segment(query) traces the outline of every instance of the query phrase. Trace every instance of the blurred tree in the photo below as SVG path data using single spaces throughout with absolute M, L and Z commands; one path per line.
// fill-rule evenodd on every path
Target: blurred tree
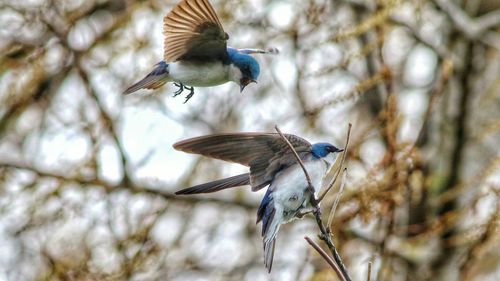
M 270 131 L 278 123 L 283 131 L 301 135 L 312 141 L 327 140 L 342 145 L 348 122 L 353 123 L 346 188 L 331 226 L 335 240 L 354 280 L 366 280 L 368 261 L 373 261 L 372 280 L 500 280 L 499 192 L 500 188 L 500 3 L 494 0 L 451 1 L 447 0 L 239 1 L 211 0 L 226 30 L 231 33 L 230 45 L 237 47 L 278 47 L 282 53 L 276 57 L 258 57 L 263 70 L 259 84 L 248 87 L 243 95 L 231 84 L 196 91 L 200 92 L 185 106 L 182 99 L 172 99 L 173 86 L 156 92 L 122 96 L 120 92 L 143 75 L 162 57 L 162 18 L 177 1 L 56 1 L 4 1 L 0 5 L 0 277 L 11 280 L 336 280 L 333 271 L 301 238 L 318 232 L 313 220 L 308 217 L 285 226 L 278 239 L 273 274 L 267 275 L 262 264 L 261 243 L 254 216 L 262 194 L 240 188 L 208 196 L 174 197 L 173 191 L 192 184 L 238 173 L 242 168 L 176 152 L 170 147 L 176 140 L 215 132 Z M 322 205 L 326 217 L 336 196 L 332 191 Z

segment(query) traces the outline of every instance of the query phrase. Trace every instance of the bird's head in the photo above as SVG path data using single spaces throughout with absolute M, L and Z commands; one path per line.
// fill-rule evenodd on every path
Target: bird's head
M 257 79 L 260 73 L 260 68 L 259 64 L 255 58 L 250 55 L 235 51 L 229 53 L 231 62 L 239 71 L 234 75 L 232 80 L 240 85 L 240 91 L 242 91 L 248 84 L 252 83 L 257 83 Z
M 335 154 L 344 151 L 344 149 L 340 149 L 329 143 L 316 143 L 312 145 L 312 149 L 311 151 L 314 156 L 318 158 L 322 158 L 326 157 L 330 154 Z

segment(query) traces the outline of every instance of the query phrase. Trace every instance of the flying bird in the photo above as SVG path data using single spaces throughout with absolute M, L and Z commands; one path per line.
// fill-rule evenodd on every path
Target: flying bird
M 230 134 L 219 134 L 203 136 L 189 139 L 178 142 L 172 146 L 177 150 L 192 153 L 241 164 L 250 168 L 250 172 L 198 185 L 177 191 L 176 195 L 184 195 L 215 192 L 225 189 L 239 186 L 250 185 L 253 192 L 269 186 L 260 204 L 257 214 L 257 223 L 262 222 L 262 232 L 264 252 L 264 263 L 267 270 L 271 273 L 276 238 L 280 225 L 292 220 L 303 211 L 311 209 L 310 198 L 310 193 L 304 173 L 290 148 L 277 133 L 234 133 Z M 294 147 L 310 176 L 313 187 L 319 188 L 330 165 L 334 163 L 338 153 L 344 151 L 329 143 L 319 143 L 311 144 L 303 138 L 290 134 L 284 135 Z
M 235 49 L 227 46 L 228 35 L 224 30 L 217 15 L 208 0 L 182 0 L 165 16 L 163 30 L 164 38 L 164 59 L 158 63 L 152 71 L 141 80 L 125 90 L 123 94 L 129 94 L 143 88 L 148 89 L 156 89 L 168 82 L 173 82 L 179 89 L 174 93 L 174 97 L 180 94 L 185 90 L 189 90 L 185 103 L 194 95 L 194 87 L 207 87 L 219 85 L 232 81 L 240 85 L 240 93 L 249 83 L 256 83 L 260 73 L 260 66 L 256 59 L 249 55 L 254 53 L 273 54 L 279 53 L 276 48 L 260 49 Z

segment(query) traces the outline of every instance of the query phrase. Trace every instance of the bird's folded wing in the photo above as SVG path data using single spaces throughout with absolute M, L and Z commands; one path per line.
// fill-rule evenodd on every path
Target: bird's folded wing
M 177 60 L 202 59 L 225 59 L 227 56 L 227 42 L 228 36 L 224 31 L 222 26 L 211 4 L 206 0 L 183 0 L 168 13 L 164 18 L 164 59 L 168 62 L 172 62 Z
M 185 152 L 199 154 L 210 157 L 240 164 L 250 167 L 250 183 L 254 191 L 264 187 L 270 183 L 277 172 L 289 166 L 297 163 L 291 151 L 287 145 L 279 135 L 275 133 L 236 133 L 234 134 L 221 134 L 204 136 L 185 140 L 177 143 L 173 145 L 175 149 Z M 285 134 L 287 138 L 301 157 L 311 152 L 311 144 L 307 141 L 295 135 Z

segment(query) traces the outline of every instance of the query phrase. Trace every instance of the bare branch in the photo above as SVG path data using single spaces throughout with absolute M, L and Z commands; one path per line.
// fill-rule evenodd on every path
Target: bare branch
M 370 281 L 371 279 L 372 266 L 372 262 L 370 261 L 368 264 L 368 270 L 367 277 L 367 281 Z
M 164 187 L 158 186 L 140 186 L 130 182 L 127 184 L 120 183 L 114 184 L 95 178 L 91 178 L 80 176 L 73 176 L 65 174 L 63 175 L 48 171 L 44 171 L 32 166 L 16 163 L 0 162 L 0 169 L 6 169 L 25 170 L 33 173 L 40 177 L 53 178 L 68 183 L 75 183 L 84 186 L 94 186 L 103 188 L 108 192 L 112 192 L 118 190 L 128 190 L 132 193 L 139 193 L 162 197 L 167 200 L 175 200 L 193 204 L 201 202 L 212 202 L 227 205 L 231 205 L 241 207 L 249 210 L 253 210 L 257 207 L 253 204 L 241 201 L 235 202 L 228 200 L 213 198 L 205 198 L 201 199 L 194 196 L 179 197 L 170 192 L 166 192 Z
M 335 200 L 330 213 L 328 220 L 327 227 L 331 229 L 332 222 L 335 215 L 336 210 L 341 197 L 342 196 L 346 181 L 347 181 L 347 168 L 344 168 L 342 182 Z
M 321 202 L 334 185 L 337 179 L 344 164 L 348 151 L 348 147 L 352 125 L 353 124 L 349 123 L 345 146 L 341 161 L 338 169 L 335 175 L 330 183 L 323 193 L 319 196 L 318 201 Z
M 308 188 L 311 190 L 314 197 L 314 188 L 312 185 L 310 177 L 305 167 L 298 154 L 289 141 L 283 134 L 277 125 L 275 125 L 275 129 L 289 147 L 293 153 L 297 161 L 301 167 L 303 171 L 306 178 L 308 184 Z
M 495 40 L 500 40 L 498 34 L 493 31 L 488 31 L 492 28 L 500 25 L 500 10 L 494 11 L 477 18 L 471 18 L 465 11 L 455 4 L 455 2 L 447 0 L 433 0 L 436 5 L 446 13 L 453 23 L 456 29 L 462 33 L 468 38 L 473 40 L 480 39 L 484 43 L 490 45 L 495 48 L 500 48 L 496 43 L 499 43 Z M 491 38 L 488 40 L 482 40 L 482 38 Z
M 305 235 L 304 239 L 313 247 L 334 270 L 339 278 L 340 279 L 344 281 L 346 281 L 346 280 L 341 271 L 337 265 L 334 260 L 332 260 L 330 256 L 315 242 L 309 237 Z

